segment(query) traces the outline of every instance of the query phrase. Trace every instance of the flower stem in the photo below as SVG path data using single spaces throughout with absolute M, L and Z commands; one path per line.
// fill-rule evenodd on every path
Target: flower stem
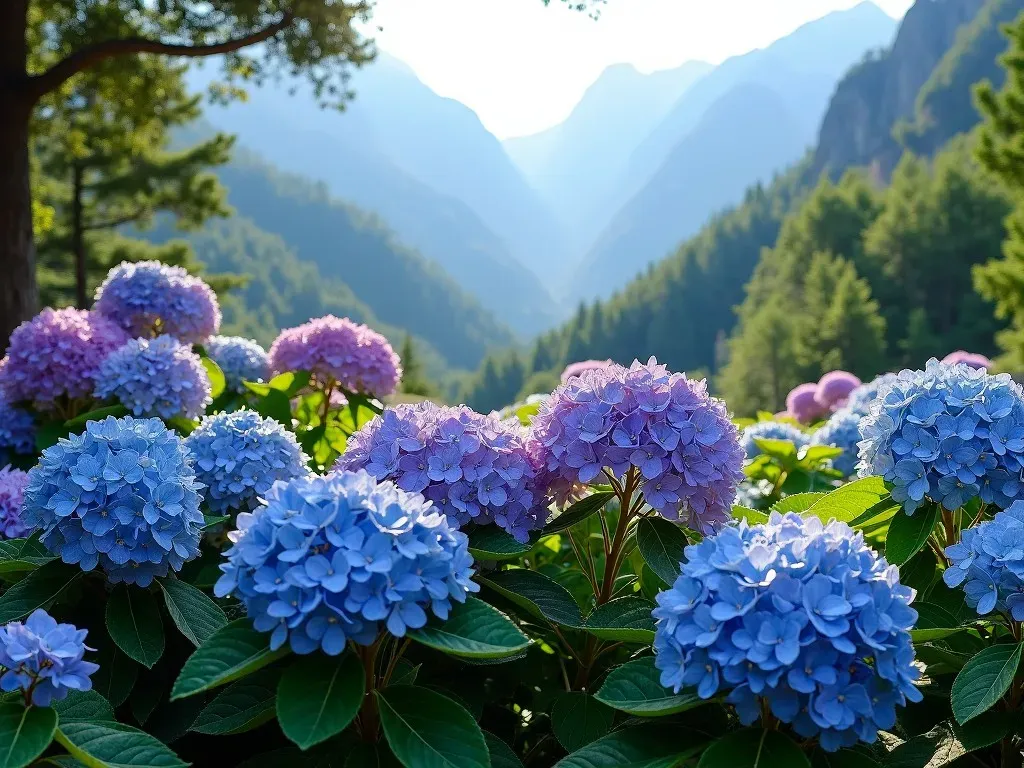
M 379 649 L 382 641 L 388 635 L 382 635 L 369 646 L 352 646 L 363 662 L 365 677 L 365 691 L 364 698 L 357 717 L 357 724 L 360 735 L 364 741 L 374 743 L 378 740 L 379 724 L 379 716 L 375 691 L 377 679 L 376 672 L 376 662 Z

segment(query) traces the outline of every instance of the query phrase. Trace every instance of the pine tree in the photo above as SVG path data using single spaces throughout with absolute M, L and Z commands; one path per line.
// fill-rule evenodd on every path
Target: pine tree
M 410 334 L 406 334 L 399 354 L 403 371 L 400 386 L 400 391 L 407 394 L 418 395 L 426 397 L 437 395 L 437 388 L 426 377 L 413 340 Z

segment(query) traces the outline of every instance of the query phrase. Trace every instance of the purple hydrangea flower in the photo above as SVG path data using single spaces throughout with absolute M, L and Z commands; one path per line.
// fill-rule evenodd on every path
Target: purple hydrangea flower
M 786 412 L 802 423 L 807 424 L 814 422 L 827 412 L 827 408 L 823 407 L 817 398 L 817 384 L 811 383 L 806 383 L 796 386 L 786 397 Z
M 962 350 L 957 350 L 950 353 L 943 358 L 941 362 L 947 364 L 953 364 L 962 363 L 976 369 L 986 370 L 992 367 L 992 361 L 984 355 L 969 352 Z
M 366 326 L 344 318 L 327 315 L 296 327 L 282 331 L 274 342 L 269 353 L 272 373 L 306 370 L 314 374 L 324 386 L 339 385 L 347 391 L 383 397 L 394 393 L 401 377 L 400 360 L 385 337 Z
M 975 527 L 963 530 L 959 542 L 946 548 L 945 552 L 952 565 L 943 571 L 944 582 L 951 587 L 963 586 L 967 604 L 976 610 L 979 615 L 986 615 L 995 610 L 1010 612 L 1014 621 L 1024 621 L 1024 501 L 1015 501 L 1010 507 Z
M 692 688 L 705 700 L 724 691 L 745 726 L 759 719 L 764 701 L 775 716 L 806 738 L 816 737 L 824 750 L 833 751 L 860 741 L 874 743 L 878 730 L 889 730 L 896 724 L 896 707 L 923 698 L 915 683 L 919 677 L 909 630 L 918 618 L 910 605 L 915 591 L 899 583 L 899 571 L 865 545 L 862 534 L 841 523 L 772 512 L 767 524 L 750 526 L 745 520 L 686 548 L 681 573 L 671 588 L 658 594 L 654 648 L 663 686 L 673 689 Z
M 72 624 L 59 624 L 44 609 L 37 609 L 23 622 L 12 622 L 0 628 L 0 692 L 23 691 L 35 706 L 45 707 L 66 697 L 69 691 L 86 691 L 91 689 L 90 676 L 99 669 L 98 665 L 84 660 L 85 650 L 95 650 L 84 645 L 88 630 L 80 630 Z
M 190 274 L 182 267 L 170 266 L 157 261 L 143 261 L 135 263 L 124 262 L 110 270 L 107 277 L 96 293 L 94 309 L 117 324 L 135 337 L 150 337 L 161 334 L 168 334 L 186 343 L 200 343 L 218 331 L 221 320 L 221 313 L 216 295 L 203 280 Z
M 231 533 L 234 543 L 220 567 L 223 572 L 213 591 L 219 596 L 233 595 L 242 601 L 257 630 L 271 633 L 270 645 L 273 650 L 288 642 L 295 653 L 305 654 L 321 650 L 330 655 L 340 655 L 349 639 L 364 646 L 373 643 L 382 629 L 397 637 L 426 624 L 429 612 L 442 619 L 448 618 L 452 600 L 464 602 L 468 593 L 480 590 L 471 579 L 473 562 L 466 535 L 450 527 L 443 515 L 419 493 L 407 493 L 389 482 L 377 483 L 367 472 L 339 472 L 328 477 L 312 476 L 274 483 L 263 506 L 238 516 L 238 531 Z
M 567 382 L 570 378 L 581 376 L 584 372 L 594 370 L 600 370 L 609 367 L 615 363 L 609 359 L 605 360 L 588 360 L 571 363 L 564 369 L 560 377 L 563 384 Z
M 146 586 L 197 556 L 204 518 L 199 509 L 199 488 L 189 455 L 180 437 L 157 419 L 136 419 L 129 417 L 87 422 L 85 433 L 64 439 L 44 451 L 39 463 L 29 473 L 22 515 L 26 526 L 42 529 L 42 544 L 68 564 L 78 564 L 85 572 L 101 566 L 111 581 Z
M 454 522 L 495 523 L 522 542 L 528 541 L 530 532 L 542 528 L 548 517 L 547 477 L 537 445 L 530 440 L 528 432 L 513 420 L 502 421 L 493 415 L 484 416 L 464 406 L 450 407 L 425 402 L 414 404 L 402 404 L 386 410 L 354 434 L 336 465 L 337 470 L 365 470 L 379 480 L 392 480 L 404 491 L 421 492 Z
M 800 429 L 788 423 L 777 421 L 760 421 L 743 429 L 740 439 L 740 443 L 748 460 L 760 454 L 760 450 L 754 440 L 763 439 L 779 440 L 791 442 L 798 450 L 810 443 L 810 436 Z
M 22 519 L 21 509 L 23 503 L 24 491 L 28 483 L 28 473 L 9 467 L 4 467 L 0 472 L 0 539 L 6 538 L 11 539 L 25 537 L 31 532 L 31 528 L 25 525 Z
M 127 337 L 119 327 L 96 313 L 71 308 L 56 310 L 47 308 L 31 320 L 23 323 L 12 333 L 6 355 L 0 363 L 0 391 L 8 403 L 33 402 L 38 410 L 51 410 L 57 398 L 66 397 L 72 399 L 87 398 L 93 395 L 97 370 L 104 358 L 127 341 Z
M 642 493 L 647 503 L 665 517 L 676 520 L 684 513 L 692 526 L 708 532 L 728 519 L 739 481 L 744 454 L 723 403 L 708 395 L 705 382 L 689 380 L 684 374 L 671 373 L 653 358 L 646 365 L 635 361 L 629 369 L 619 365 L 586 372 L 558 387 L 533 419 L 533 436 L 546 450 L 547 467 L 554 475 L 553 489 L 559 497 L 567 495 L 575 485 L 600 482 L 606 471 L 621 478 L 632 468 L 639 472 Z
M 133 339 L 107 357 L 102 364 L 97 375 L 96 397 L 113 398 L 126 407 L 135 416 L 157 416 L 164 419 L 178 417 L 197 418 L 211 402 L 211 382 L 200 358 L 188 347 L 169 336 L 161 336 L 154 339 Z
M 858 459 L 858 446 L 861 436 L 859 429 L 861 414 L 847 408 L 841 408 L 831 415 L 824 425 L 814 432 L 811 438 L 811 444 L 841 448 L 843 453 L 832 460 L 833 467 L 847 476 L 854 474 Z
M 220 368 L 225 377 L 226 389 L 240 393 L 245 390 L 244 381 L 260 382 L 270 377 L 269 354 L 255 341 L 241 337 L 213 336 L 206 341 L 204 345 L 207 354 Z
M 1003 509 L 1017 499 L 1024 499 L 1024 482 L 1020 481 L 1024 465 L 1024 391 L 1006 374 L 992 376 L 964 364 L 946 365 L 932 358 L 923 371 L 902 371 L 895 379 L 882 385 L 860 425 L 859 471 L 862 476 L 879 475 L 892 485 L 892 496 L 911 515 L 926 499 L 953 511 L 975 497 Z
M 6 464 L 16 455 L 31 455 L 35 449 L 35 432 L 34 419 L 29 411 L 9 404 L 1 391 L 0 394 L 0 465 Z
M 823 375 L 819 381 L 815 393 L 815 398 L 819 405 L 827 411 L 834 411 L 845 406 L 850 395 L 862 382 L 858 377 L 846 371 L 836 370 Z

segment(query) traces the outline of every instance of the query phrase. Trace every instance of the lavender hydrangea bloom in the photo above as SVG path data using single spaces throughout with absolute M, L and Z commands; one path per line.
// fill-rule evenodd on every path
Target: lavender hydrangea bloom
M 897 373 L 885 373 L 868 382 L 857 387 L 850 393 L 846 407 L 862 416 L 868 413 L 871 403 L 878 395 L 881 388 L 891 385 L 897 378 Z
M 307 458 L 303 453 L 294 436 L 275 420 L 262 417 L 254 411 L 241 410 L 206 417 L 185 440 L 185 445 L 195 459 L 198 480 L 207 487 L 204 497 L 210 511 L 219 514 L 249 511 L 259 504 L 259 500 L 277 480 L 287 480 L 307 474 Z
M 0 472 L 0 539 L 10 539 L 26 537 L 32 529 L 25 525 L 22 519 L 21 509 L 23 503 L 24 491 L 28 483 L 28 473 L 8 467 L 4 467 Z
M 652 357 L 646 365 L 635 361 L 629 369 L 619 365 L 587 372 L 559 387 L 543 405 L 533 422 L 534 436 L 547 451 L 547 466 L 554 476 L 553 488 L 558 496 L 565 496 L 576 483 L 589 484 L 602 477 L 605 470 L 620 478 L 634 467 L 641 479 L 641 489 L 647 503 L 665 517 L 677 520 L 684 513 L 690 524 L 706 533 L 729 518 L 744 457 L 735 427 L 729 419 L 723 403 L 708 395 L 705 382 L 689 380 L 684 374 L 670 373 Z
M 197 418 L 211 401 L 211 382 L 200 358 L 188 347 L 169 336 L 161 336 L 154 339 L 133 339 L 107 357 L 102 364 L 97 375 L 96 395 L 100 398 L 113 398 L 126 407 L 135 416 L 158 416 L 165 419 L 177 417 Z
M 91 689 L 90 676 L 99 669 L 99 665 L 83 660 L 85 650 L 95 650 L 84 645 L 88 630 L 80 630 L 72 624 L 59 624 L 44 609 L 37 609 L 23 622 L 12 622 L 0 628 L 0 692 L 23 691 L 35 706 L 45 707 L 66 697 L 71 690 L 86 691 Z
M 791 442 L 799 449 L 809 444 L 810 440 L 809 435 L 793 425 L 784 422 L 774 421 L 760 421 L 745 428 L 742 432 L 740 438 L 740 444 L 745 453 L 745 457 L 749 460 L 760 454 L 760 450 L 754 440 L 763 439 L 779 440 Z
M 0 394 L 0 465 L 8 463 L 14 455 L 31 455 L 35 448 L 35 429 L 33 417 L 29 412 L 8 403 L 1 391 Z
M 452 600 L 462 602 L 480 587 L 470 580 L 473 564 L 466 535 L 450 527 L 444 517 L 421 494 L 405 492 L 388 482 L 378 484 L 367 472 L 340 472 L 328 477 L 312 476 L 275 483 L 256 512 L 239 514 L 233 545 L 226 553 L 214 594 L 240 598 L 257 631 L 271 632 L 270 647 L 276 650 L 287 641 L 294 652 L 306 655 L 319 649 L 330 655 L 340 655 L 349 639 L 366 646 L 374 642 L 382 628 L 398 638 L 426 624 L 429 612 L 442 619 L 448 618 Z
M 813 422 L 822 416 L 827 412 L 827 408 L 823 407 L 817 398 L 817 384 L 811 383 L 805 383 L 795 387 L 786 397 L 786 412 L 790 414 L 800 422 L 806 424 Z
M 900 584 L 898 570 L 865 546 L 863 536 L 845 524 L 773 512 L 766 524 L 750 526 L 745 520 L 685 549 L 686 561 L 672 588 L 657 595 L 655 651 L 662 684 L 675 691 L 692 687 L 705 700 L 725 691 L 744 725 L 759 719 L 763 700 L 775 716 L 805 738 L 817 737 L 823 749 L 833 751 L 860 741 L 874 743 L 878 730 L 890 730 L 896 722 L 896 707 L 923 698 L 915 683 L 919 676 L 909 631 L 918 618 L 910 605 L 915 591 Z
M 992 361 L 984 355 L 969 352 L 962 350 L 957 350 L 944 357 L 941 362 L 948 364 L 952 364 L 963 363 L 973 368 L 986 370 L 992 367 Z
M 270 378 L 269 354 L 255 341 L 241 337 L 213 336 L 205 342 L 205 349 L 210 358 L 219 366 L 224 375 L 227 389 L 239 393 L 245 390 L 242 382 L 247 381 L 258 382 Z
M 859 442 L 860 476 L 877 475 L 892 484 L 892 496 L 911 515 L 926 499 L 950 510 L 958 509 L 974 497 L 1004 509 L 1015 500 L 1024 498 L 1024 483 L 1020 480 L 1024 464 L 1024 391 L 1005 374 L 993 376 L 963 364 L 945 365 L 932 358 L 923 371 L 902 371 L 894 380 L 881 386 L 860 426 L 863 439 Z
M 366 326 L 344 318 L 328 315 L 299 326 L 282 331 L 274 342 L 269 353 L 271 368 L 274 373 L 303 370 L 312 372 L 324 385 L 337 384 L 346 390 L 381 397 L 394 394 L 401 376 L 400 360 L 385 337 Z
M 38 410 L 50 410 L 58 398 L 80 399 L 93 396 L 97 368 L 104 358 L 127 341 L 127 337 L 120 328 L 96 313 L 69 308 L 57 310 L 47 308 L 31 320 L 21 324 L 11 335 L 6 356 L 0 363 L 0 391 L 8 403 L 33 402 Z
M 479 414 L 464 406 L 448 407 L 424 402 L 387 408 L 350 438 L 345 452 L 337 461 L 335 469 L 345 471 L 364 469 L 379 480 L 392 480 L 404 491 L 421 493 L 454 523 L 495 523 L 523 543 L 528 540 L 530 532 L 542 528 L 548 517 L 547 474 L 539 457 L 540 449 L 517 422 Z
M 1015 501 L 1010 507 L 975 527 L 963 530 L 960 542 L 946 548 L 945 552 L 951 564 L 943 573 L 943 579 L 949 587 L 963 586 L 967 604 L 976 610 L 979 615 L 986 615 L 995 610 L 1010 612 L 1014 621 L 1024 621 L 1024 501 Z
M 199 509 L 199 488 L 189 455 L 181 439 L 158 419 L 136 419 L 128 417 L 87 422 L 85 433 L 64 439 L 44 451 L 40 461 L 29 473 L 22 516 L 25 524 L 42 530 L 42 544 L 64 561 L 88 571 L 100 566 L 111 581 L 146 586 L 197 556 L 204 518 Z
M 168 334 L 186 343 L 200 343 L 217 332 L 221 321 L 221 313 L 215 293 L 203 280 L 190 274 L 181 267 L 167 265 L 157 261 L 143 261 L 135 263 L 124 262 L 110 270 L 107 277 L 96 293 L 94 310 L 115 322 L 134 337 L 150 337 L 160 334 Z
M 610 367 L 614 364 L 610 359 L 605 360 L 588 360 L 571 363 L 563 370 L 560 379 L 563 384 L 567 382 L 570 378 L 581 376 L 584 372 L 594 370 L 599 370 Z
M 831 446 L 843 449 L 842 455 L 832 459 L 833 467 L 847 476 L 854 474 L 858 459 L 858 444 L 861 438 L 859 427 L 861 415 L 849 408 L 842 408 L 833 413 L 824 425 L 814 432 L 809 443 L 813 445 Z
M 824 374 L 818 383 L 815 394 L 816 401 L 826 410 L 834 411 L 844 406 L 849 396 L 862 382 L 858 377 L 846 371 L 837 370 Z

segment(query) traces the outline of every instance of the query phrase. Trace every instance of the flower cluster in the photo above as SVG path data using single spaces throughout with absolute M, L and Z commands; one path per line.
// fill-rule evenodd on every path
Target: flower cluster
M 861 423 L 860 475 L 879 475 L 893 485 L 892 496 L 910 514 L 927 499 L 954 511 L 976 496 L 1002 509 L 1024 496 L 1024 485 L 1020 478 L 1024 463 L 1024 392 L 1006 374 L 992 376 L 963 364 L 945 365 L 932 358 L 924 371 L 902 371 L 894 380 L 882 386 Z
M 66 697 L 70 691 L 86 691 L 92 689 L 90 676 L 99 669 L 98 665 L 84 660 L 84 651 L 91 650 L 84 643 L 89 630 L 80 630 L 70 624 L 59 624 L 44 609 L 37 609 L 23 622 L 12 622 L 0 628 L 0 692 L 23 691 L 35 706 L 45 707 Z
M 28 474 L 22 471 L 6 467 L 0 470 L 0 539 L 5 538 L 9 539 L 25 537 L 30 533 L 31 529 L 23 523 L 21 512 L 25 488 L 28 483 Z
M 7 464 L 14 455 L 29 455 L 33 453 L 35 448 L 35 430 L 33 417 L 29 412 L 8 403 L 2 392 L 0 392 L 0 465 Z
M 948 364 L 955 364 L 960 363 L 965 364 L 973 368 L 986 370 L 992 367 L 992 361 L 985 356 L 977 353 L 973 353 L 962 350 L 957 350 L 946 355 L 941 362 Z
M 736 428 L 729 419 L 723 403 L 708 395 L 705 382 L 689 380 L 684 374 L 671 373 L 652 358 L 646 365 L 636 362 L 629 368 L 617 365 L 584 373 L 556 389 L 533 420 L 534 437 L 547 449 L 547 467 L 554 475 L 554 491 L 562 496 L 577 483 L 588 484 L 602 477 L 605 470 L 620 478 L 632 467 L 637 471 L 645 501 L 666 518 L 675 519 L 685 512 L 694 527 L 706 532 L 728 519 L 742 471 L 743 455 Z
M 1014 621 L 1024 621 L 1024 502 L 1016 501 L 1007 509 L 975 527 L 962 530 L 961 541 L 946 548 L 945 553 L 952 564 L 943 573 L 943 579 L 949 587 L 963 586 L 967 604 L 976 610 L 979 615 L 985 615 L 997 610 L 1010 612 Z
M 201 279 L 191 275 L 183 267 L 169 266 L 157 261 L 142 261 L 136 263 L 124 262 L 110 270 L 106 279 L 96 292 L 94 309 L 117 324 L 134 337 L 149 337 L 160 334 L 170 334 L 185 343 L 200 343 L 217 332 L 221 321 L 221 313 L 216 296 L 210 287 Z
M 213 336 L 205 342 L 204 346 L 207 354 L 220 368 L 224 375 L 227 389 L 236 392 L 244 392 L 243 381 L 264 381 L 270 374 L 269 354 L 256 342 L 243 337 Z
M 867 414 L 871 404 L 882 388 L 888 386 L 898 378 L 896 373 L 885 373 L 868 382 L 857 387 L 850 393 L 846 407 L 862 416 Z
M 823 374 L 817 385 L 815 396 L 818 403 L 827 411 L 834 411 L 846 405 L 849 396 L 862 383 L 860 379 L 851 373 L 845 371 L 838 370 Z
M 813 445 L 831 446 L 841 448 L 844 452 L 839 456 L 832 459 L 832 466 L 846 476 L 854 475 L 858 459 L 858 444 L 861 438 L 859 427 L 861 414 L 854 411 L 849 408 L 841 408 L 831 415 L 824 425 L 814 432 L 810 441 Z
M 8 403 L 33 402 L 41 410 L 49 410 L 57 399 L 64 396 L 74 400 L 93 396 L 96 372 L 103 358 L 126 342 L 127 337 L 119 327 L 96 313 L 71 308 L 56 310 L 47 308 L 30 321 L 23 322 L 11 335 L 6 356 L 0 363 L 0 391 Z
M 740 437 L 740 443 L 748 460 L 752 459 L 761 452 L 754 440 L 765 439 L 787 441 L 791 442 L 799 449 L 809 444 L 809 436 L 803 431 L 791 424 L 779 421 L 760 421 L 745 428 Z
M 197 418 L 211 401 L 211 382 L 200 358 L 188 347 L 169 336 L 161 336 L 154 339 L 133 339 L 109 355 L 103 362 L 97 374 L 96 396 L 100 398 L 114 398 L 136 416 L 157 416 L 166 419 L 182 416 L 189 418 Z
M 341 472 L 328 477 L 312 476 L 276 483 L 267 494 L 266 504 L 238 517 L 238 526 L 214 591 L 219 596 L 238 596 L 258 631 L 271 632 L 270 648 L 280 648 L 287 640 L 295 653 L 305 654 L 321 649 L 330 656 L 342 653 L 349 639 L 364 645 L 372 644 L 383 626 L 394 636 L 403 637 L 408 629 L 424 627 L 429 611 L 441 619 L 448 617 L 452 600 L 460 602 L 479 587 L 470 580 L 473 564 L 466 535 L 450 527 L 444 517 L 421 495 L 402 491 L 390 483 L 377 484 L 366 472 Z
M 200 514 L 198 487 L 190 458 L 181 439 L 158 419 L 111 418 L 88 422 L 84 434 L 72 436 L 45 450 L 39 463 L 30 472 L 22 513 L 25 524 L 42 530 L 42 544 L 68 564 L 78 564 L 85 571 L 101 566 L 111 581 L 148 586 L 154 578 L 167 575 L 169 568 L 178 571 L 184 562 L 197 556 L 204 517 Z
M 817 399 L 817 384 L 811 383 L 803 383 L 791 390 L 786 399 L 786 413 L 801 423 L 808 424 L 818 419 L 826 413 L 827 409 Z
M 560 379 L 563 384 L 567 382 L 570 378 L 581 376 L 584 372 L 594 370 L 600 370 L 612 366 L 613 362 L 609 359 L 607 360 L 588 360 L 571 363 L 565 367 L 561 375 Z
M 548 515 L 547 476 L 536 445 L 517 422 L 479 414 L 464 406 L 448 407 L 424 402 L 415 404 L 402 404 L 384 411 L 352 436 L 345 451 L 336 464 L 338 470 L 364 470 L 379 480 L 391 480 L 407 492 L 420 492 L 451 520 L 460 524 L 471 522 L 496 524 L 522 542 L 526 542 L 531 532 L 544 526 Z
M 328 315 L 296 327 L 282 331 L 274 342 L 269 353 L 271 369 L 275 373 L 304 370 L 312 373 L 326 385 L 336 384 L 348 391 L 383 397 L 394 393 L 401 376 L 400 360 L 385 337 L 366 326 L 344 318 Z
M 259 499 L 278 480 L 288 480 L 306 474 L 307 457 L 303 453 L 294 436 L 275 420 L 262 417 L 254 411 L 241 410 L 207 417 L 185 440 L 185 445 L 195 459 L 197 478 L 206 487 L 204 498 L 211 512 L 220 514 L 251 510 L 259 504 Z
M 899 583 L 899 571 L 864 545 L 863 536 L 841 522 L 822 523 L 817 518 L 773 512 L 766 524 L 750 526 L 744 521 L 685 549 L 686 561 L 672 588 L 657 595 L 655 649 L 662 684 L 677 692 L 683 687 L 695 687 L 700 698 L 710 698 L 725 690 L 744 725 L 759 718 L 764 700 L 774 715 L 804 737 L 818 737 L 822 748 L 831 752 L 859 741 L 875 742 L 878 730 L 890 730 L 896 722 L 896 707 L 923 698 L 914 684 L 919 676 L 909 631 L 918 615 L 909 605 L 915 592 Z

